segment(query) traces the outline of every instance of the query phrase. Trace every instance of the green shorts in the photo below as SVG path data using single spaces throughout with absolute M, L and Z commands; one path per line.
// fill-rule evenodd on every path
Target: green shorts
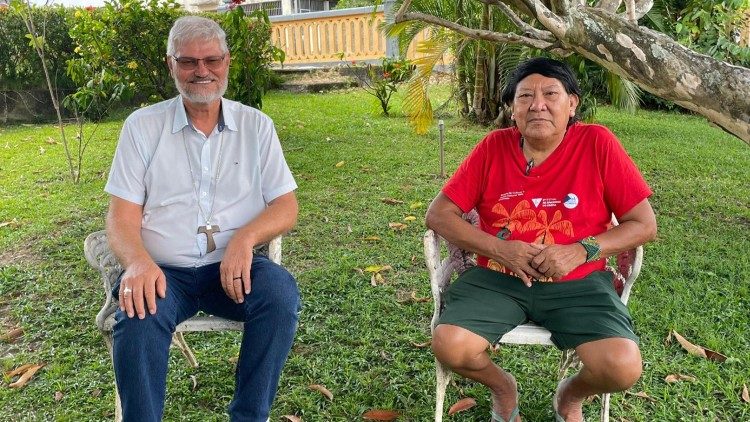
M 474 267 L 463 273 L 448 289 L 444 295 L 445 308 L 437 324 L 457 325 L 481 336 L 493 345 L 505 334 L 517 326 L 532 321 L 550 331 L 553 343 L 560 349 L 574 348 L 581 344 L 605 338 L 622 337 L 638 342 L 638 338 L 633 331 L 632 320 L 626 306 L 622 303 L 613 286 L 611 272 L 597 271 L 583 279 L 556 283 L 534 282 L 531 287 L 526 287 L 520 279 L 482 267 Z

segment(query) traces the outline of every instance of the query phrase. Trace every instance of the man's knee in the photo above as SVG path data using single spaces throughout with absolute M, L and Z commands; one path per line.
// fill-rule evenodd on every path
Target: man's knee
M 613 391 L 624 391 L 631 387 L 639 380 L 642 374 L 642 361 L 640 351 L 636 343 L 630 340 L 624 339 L 617 339 L 618 344 L 614 347 L 606 347 L 601 349 L 600 353 L 592 359 L 586 359 L 583 365 L 597 377 L 608 382 Z
M 269 305 L 284 308 L 288 307 L 296 312 L 297 305 L 299 301 L 299 293 L 296 279 L 283 267 L 270 261 L 266 261 L 257 266 L 255 262 L 251 274 L 252 286 L 251 293 L 257 290 L 262 296 L 262 300 Z
M 437 326 L 434 332 L 431 345 L 433 352 L 438 360 L 445 365 L 451 368 L 465 368 L 470 369 L 480 353 L 484 353 L 486 346 L 486 340 L 457 326 L 443 324 Z

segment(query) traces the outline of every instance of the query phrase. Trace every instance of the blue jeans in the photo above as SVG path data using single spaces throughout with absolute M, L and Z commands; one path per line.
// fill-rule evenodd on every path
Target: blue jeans
M 276 392 L 281 371 L 291 348 L 297 325 L 300 302 L 296 281 L 285 269 L 263 256 L 254 256 L 251 269 L 252 290 L 241 304 L 234 303 L 224 292 L 220 284 L 219 263 L 193 268 L 161 267 L 167 279 L 166 298 L 157 298 L 157 312 L 153 315 L 146 313 L 145 319 L 128 318 L 127 314 L 118 309 L 115 315 L 113 359 L 116 381 L 121 397 L 124 421 L 159 421 L 162 417 L 165 397 L 168 356 L 172 335 L 177 325 L 200 311 L 232 320 L 245 322 L 242 342 L 235 377 L 236 387 L 234 397 L 229 406 L 231 421 L 266 422 Z M 119 281 L 112 291 L 117 297 Z

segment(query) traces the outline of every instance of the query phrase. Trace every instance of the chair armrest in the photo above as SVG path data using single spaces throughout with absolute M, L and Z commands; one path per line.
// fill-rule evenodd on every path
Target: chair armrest
M 428 229 L 423 237 L 424 245 L 424 254 L 429 276 L 434 308 L 431 324 L 431 330 L 433 330 L 443 309 L 442 293 L 447 289 L 454 271 L 452 262 L 449 257 L 441 260 L 441 248 L 444 241 L 432 230 Z
M 105 301 L 96 318 L 96 323 L 100 330 L 107 331 L 105 324 L 106 319 L 117 310 L 118 303 L 113 302 L 112 289 L 117 279 L 122 271 L 122 268 L 114 255 L 110 249 L 107 240 L 106 231 L 102 230 L 90 234 L 84 241 L 84 254 L 90 266 L 99 271 L 105 293 Z
M 96 324 L 101 331 L 110 331 L 112 323 L 106 321 L 117 309 L 118 303 L 113 300 L 112 289 L 123 269 L 108 244 L 106 230 L 100 230 L 87 236 L 84 242 L 84 253 L 87 261 L 91 267 L 97 270 L 100 274 L 105 294 L 105 301 L 96 318 Z M 270 260 L 280 265 L 282 252 L 282 237 L 278 236 L 266 244 L 260 245 L 255 249 L 255 253 L 267 254 Z

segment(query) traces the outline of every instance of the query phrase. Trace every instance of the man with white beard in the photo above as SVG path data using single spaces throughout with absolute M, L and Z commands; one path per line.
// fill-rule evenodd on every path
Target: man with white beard
M 124 269 L 112 293 L 120 300 L 114 328 L 114 366 L 125 421 L 157 421 L 162 418 L 165 396 L 168 353 L 174 327 L 200 311 L 245 323 L 236 376 L 236 391 L 228 410 L 232 421 L 266 421 L 276 393 L 280 373 L 290 350 L 296 330 L 300 301 L 295 278 L 264 256 L 254 255 L 253 248 L 291 229 L 296 223 L 298 207 L 294 191 L 297 186 L 285 161 L 274 125 L 268 116 L 248 106 L 222 98 L 227 88 L 230 59 L 224 32 L 213 20 L 188 15 L 177 20 L 169 33 L 166 61 L 180 96 L 133 112 L 125 121 L 105 189 L 111 196 L 106 228 L 110 245 Z

